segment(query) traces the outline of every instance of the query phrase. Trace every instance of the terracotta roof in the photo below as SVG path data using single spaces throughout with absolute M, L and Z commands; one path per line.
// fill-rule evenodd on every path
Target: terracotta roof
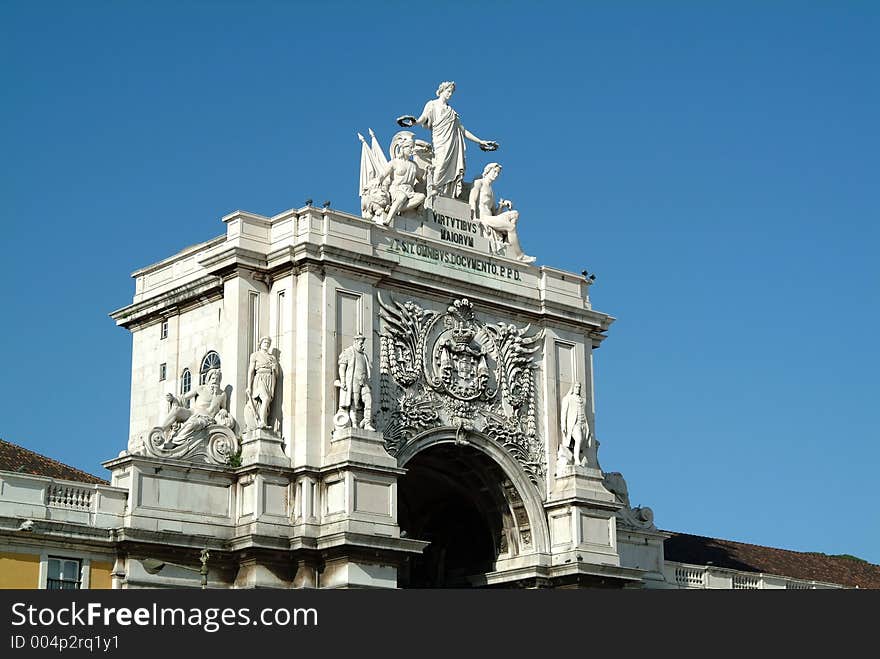
M 673 532 L 668 532 L 672 536 L 664 541 L 665 560 L 698 565 L 711 564 L 716 567 L 726 568 L 748 572 L 755 572 L 861 588 L 880 589 L 880 566 L 853 558 L 834 556 L 819 553 L 799 552 L 731 541 Z
M 108 484 L 108 481 L 48 457 L 42 455 L 10 442 L 0 439 L 0 471 L 7 471 L 55 478 L 60 479 L 93 484 Z

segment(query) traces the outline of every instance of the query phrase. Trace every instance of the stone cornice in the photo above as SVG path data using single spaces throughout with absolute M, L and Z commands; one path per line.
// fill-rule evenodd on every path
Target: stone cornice
M 72 522 L 66 522 L 40 518 L 34 520 L 34 525 L 31 531 L 26 532 L 17 530 L 22 520 L 22 515 L 12 518 L 0 517 L 0 540 L 21 546 L 46 545 L 64 545 L 69 547 L 72 542 L 82 543 L 91 547 L 109 545 L 113 542 L 112 529 L 98 527 Z
M 204 242 L 193 245 L 182 250 L 173 255 L 162 260 L 139 269 L 130 274 L 132 278 L 147 275 L 158 270 L 201 251 L 205 251 L 222 244 L 226 241 L 226 235 L 224 234 Z
M 141 301 L 114 311 L 109 314 L 118 326 L 133 329 L 155 321 L 160 317 L 172 315 L 192 306 L 196 306 L 221 298 L 223 293 L 223 279 L 215 275 L 207 275 L 195 281 L 177 287 L 147 300 Z
M 336 234 L 310 232 L 266 253 L 232 244 L 225 245 L 219 238 L 194 247 L 139 272 L 149 272 L 178 258 L 195 256 L 200 267 L 225 280 L 240 276 L 243 270 L 273 278 L 305 272 L 322 272 L 328 267 L 363 278 L 378 286 L 388 286 L 411 292 L 415 295 L 436 295 L 454 285 L 457 295 L 465 295 L 485 308 L 508 314 L 516 314 L 533 323 L 553 322 L 585 333 L 594 348 L 600 345 L 615 318 L 590 308 L 588 299 L 577 297 L 578 285 L 583 295 L 592 283 L 575 274 L 547 266 L 520 264 L 509 259 L 492 257 L 502 265 L 509 265 L 538 279 L 536 285 L 504 287 L 498 280 L 486 277 L 485 281 L 458 273 L 456 268 L 433 268 L 419 267 L 421 263 L 391 258 L 382 250 L 377 251 L 373 232 L 347 241 L 338 239 L 339 224 L 364 221 L 355 216 L 337 211 L 320 212 L 322 223 L 336 222 Z M 175 312 L 186 303 L 204 301 L 205 278 L 201 278 L 114 312 L 110 315 L 118 324 L 129 328 L 156 321 L 158 316 Z M 411 241 L 417 241 L 464 255 L 489 258 L 430 238 L 392 230 L 391 233 Z M 287 211 L 276 218 L 267 218 L 237 211 L 224 219 L 249 219 L 269 227 L 276 219 L 308 212 L 318 216 L 317 211 L 308 208 L 297 211 Z M 503 301 L 498 298 L 499 287 L 506 289 Z M 200 254 L 195 253 L 198 247 L 204 251 Z
M 199 260 L 199 264 L 209 272 L 215 274 L 227 268 L 236 266 L 256 270 L 266 270 L 268 266 L 266 256 L 258 252 L 235 246 L 230 246 L 226 248 L 208 253 Z

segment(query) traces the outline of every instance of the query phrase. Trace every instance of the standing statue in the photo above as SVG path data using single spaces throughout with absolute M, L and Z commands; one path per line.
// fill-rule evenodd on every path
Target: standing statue
M 589 427 L 586 418 L 584 401 L 581 395 L 581 383 L 575 383 L 567 395 L 563 398 L 561 406 L 561 436 L 559 458 L 564 458 L 566 465 L 587 466 L 588 462 L 587 458 L 583 453 L 585 442 L 589 444 L 592 439 Z
M 490 252 L 497 253 L 506 246 L 510 247 L 511 257 L 525 263 L 531 263 L 535 261 L 536 257 L 525 255 L 521 248 L 516 228 L 520 212 L 512 210 L 512 201 L 501 199 L 496 203 L 492 184 L 498 177 L 503 167 L 498 163 L 489 163 L 484 168 L 482 177 L 475 180 L 469 196 L 469 202 L 473 218 L 479 221 L 483 228 L 489 234 Z M 502 211 L 502 207 L 508 210 Z
M 376 180 L 375 184 L 380 186 L 386 178 L 390 177 L 391 183 L 389 190 L 391 202 L 387 212 L 384 218 L 376 220 L 377 225 L 389 226 L 396 215 L 407 210 L 413 210 L 422 204 L 425 199 L 425 194 L 415 191 L 418 173 L 418 167 L 412 160 L 415 146 L 414 135 L 411 131 L 399 131 L 393 138 L 389 150 L 391 159 L 383 171 Z
M 165 396 L 171 407 L 169 412 L 160 427 L 166 435 L 164 448 L 171 448 L 181 445 L 209 426 L 217 424 L 233 429 L 235 422 L 227 410 L 227 398 L 225 390 L 221 386 L 222 375 L 220 369 L 211 369 L 206 375 L 206 379 L 204 384 L 178 398 L 169 393 Z M 184 408 L 184 401 L 195 398 L 194 409 Z M 183 424 L 169 436 L 167 432 L 175 424 Z
M 354 337 L 352 345 L 342 351 L 338 359 L 339 377 L 334 384 L 340 388 L 339 410 L 335 416 L 335 426 L 340 427 L 359 427 L 371 431 L 376 431 L 371 422 L 372 412 L 372 399 L 370 385 L 370 363 L 364 351 L 365 338 L 361 333 Z M 363 417 L 359 424 L 357 420 L 357 409 L 363 407 Z
M 277 360 L 271 351 L 271 337 L 261 337 L 259 344 L 259 349 L 251 354 L 248 367 L 246 393 L 256 429 L 269 427 L 269 411 L 274 396 L 278 367 Z
M 465 139 L 478 143 L 483 151 L 495 151 L 498 147 L 497 142 L 481 140 L 463 127 L 458 113 L 447 103 L 455 90 L 455 82 L 445 81 L 440 84 L 436 92 L 438 98 L 427 102 L 421 115 L 417 118 L 407 115 L 398 118 L 397 123 L 406 128 L 419 124 L 432 131 L 433 159 L 433 173 L 428 189 L 428 197 L 431 198 L 439 194 L 456 197 L 460 194 L 465 170 Z

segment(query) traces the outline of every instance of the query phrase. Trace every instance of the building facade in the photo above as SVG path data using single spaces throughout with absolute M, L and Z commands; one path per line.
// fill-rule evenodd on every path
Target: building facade
M 420 142 L 406 129 L 393 136 L 387 157 L 375 139 L 362 139 L 360 216 L 308 204 L 270 217 L 239 211 L 224 217 L 225 233 L 135 272 L 135 298 L 110 316 L 132 336 L 131 403 L 128 444 L 104 466 L 112 473 L 110 485 L 0 471 L 0 559 L 27 567 L 6 570 L 5 585 L 64 583 L 120 588 L 206 585 L 225 588 L 570 587 L 637 588 L 714 587 L 721 573 L 664 558 L 665 533 L 655 528 L 651 509 L 631 507 L 623 474 L 602 470 L 594 402 L 593 356 L 615 320 L 590 304 L 590 277 L 539 264 L 524 252 L 516 231 L 520 214 L 494 192 L 502 166 L 490 162 L 471 182 L 464 179 L 463 139 L 472 139 L 447 103 L 452 92 L 445 82 L 420 118 L 401 116 L 400 125 L 432 128 L 432 143 Z M 498 144 L 476 140 L 489 152 Z

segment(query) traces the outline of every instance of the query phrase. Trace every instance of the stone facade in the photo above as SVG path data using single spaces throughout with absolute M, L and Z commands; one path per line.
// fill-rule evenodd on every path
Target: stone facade
M 124 528 L 147 554 L 169 545 L 169 532 L 184 546 L 207 543 L 226 562 L 229 586 L 377 586 L 461 584 L 588 584 L 622 586 L 642 584 L 645 570 L 621 566 L 616 513 L 624 507 L 604 486 L 598 463 L 557 473 L 561 401 L 576 383 L 582 385 L 586 427 L 594 429 L 592 357 L 614 319 L 591 308 L 586 277 L 493 254 L 464 201 L 439 196 L 432 211 L 402 215 L 389 228 L 333 209 L 308 206 L 268 217 L 238 211 L 224 218 L 226 234 L 136 272 L 134 302 L 111 316 L 133 335 L 132 402 L 129 448 L 109 464 L 113 485 L 130 493 Z M 190 372 L 191 389 L 198 387 L 204 359 L 216 353 L 241 452 L 223 459 L 180 460 L 166 451 L 159 429 L 170 407 L 165 395 L 182 396 L 184 368 Z M 471 557 L 454 537 L 437 538 L 441 522 L 420 523 L 431 505 L 419 477 L 402 479 L 411 472 L 442 480 L 461 501 L 453 516 L 471 504 L 484 512 L 470 523 L 484 546 Z M 335 426 L 341 403 L 340 357 L 359 334 L 369 369 L 373 430 Z M 279 368 L 269 427 L 259 432 L 244 432 L 248 362 L 262 336 L 270 337 Z M 447 543 L 443 559 L 423 557 L 430 544 Z M 467 469 L 470 480 L 456 476 Z
M 135 272 L 134 301 L 110 316 L 132 334 L 130 433 L 117 458 L 107 461 L 112 483 L 87 485 L 0 472 L 0 557 L 43 572 L 78 571 L 80 584 L 91 582 L 85 567 L 115 588 L 195 585 L 230 588 L 455 587 L 690 587 L 697 582 L 685 564 L 667 565 L 651 509 L 631 507 L 623 475 L 601 470 L 594 402 L 593 356 L 614 320 L 590 305 L 591 278 L 538 264 L 520 245 L 518 226 L 544 218 L 525 218 L 494 190 L 503 166 L 489 162 L 478 177 L 465 181 L 465 141 L 494 152 L 500 144 L 471 134 L 449 104 L 456 84 L 446 80 L 419 116 L 398 117 L 400 127 L 430 129 L 433 143 L 422 142 L 409 130 L 396 132 L 387 158 L 374 135 L 361 139 L 361 216 L 308 204 L 270 217 L 239 210 L 223 218 L 226 233 Z M 39 549 L 43 545 L 77 554 L 66 562 Z

